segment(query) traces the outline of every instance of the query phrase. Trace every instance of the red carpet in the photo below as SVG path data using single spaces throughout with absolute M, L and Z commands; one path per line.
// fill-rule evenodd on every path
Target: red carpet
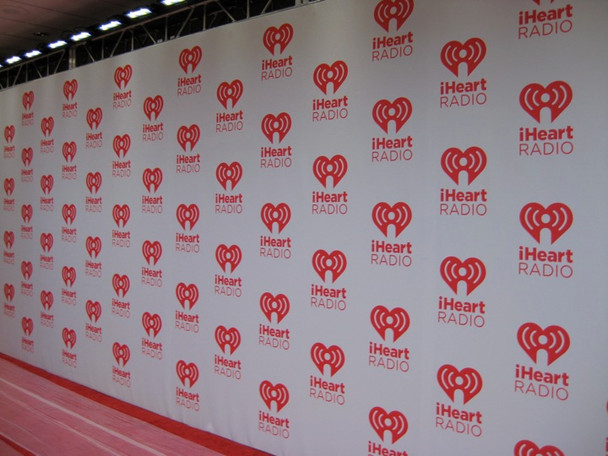
M 264 456 L 266 453 L 238 444 L 229 440 L 191 427 L 103 394 L 7 356 L 0 353 L 1 375 L 0 389 L 2 399 L 0 413 L 0 453 L 5 454 L 13 448 L 16 454 L 30 455 L 39 453 L 28 448 L 28 441 L 33 442 L 43 438 L 41 430 L 27 430 L 25 423 L 31 423 L 32 419 L 27 414 L 43 417 L 43 422 L 56 427 L 52 434 L 44 437 L 45 445 L 50 448 L 66 447 L 66 437 L 60 437 L 62 430 L 69 430 L 70 454 L 85 454 L 78 451 L 86 451 L 89 456 L 93 454 L 112 454 L 112 446 L 120 442 L 120 450 L 125 454 L 182 454 L 186 453 L 204 455 Z M 106 407 L 114 410 L 114 416 L 85 417 L 94 412 L 93 407 L 87 405 L 79 396 L 105 406 L 97 411 L 101 414 Z M 152 426 L 161 429 L 167 433 L 145 431 Z M 46 388 L 53 391 L 43 397 L 37 393 Z M 91 440 L 99 451 L 91 453 Z M 141 443 L 136 436 L 142 432 Z M 55 388 L 52 384 L 58 385 L 63 388 Z M 121 426 L 111 426 L 118 422 Z M 55 454 L 51 451 L 43 454 Z M 197 448 L 194 444 L 205 448 Z

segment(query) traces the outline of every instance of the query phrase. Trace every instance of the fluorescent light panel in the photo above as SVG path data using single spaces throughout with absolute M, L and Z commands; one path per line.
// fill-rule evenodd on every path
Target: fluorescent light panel
M 106 31 L 117 27 L 123 24 L 119 21 L 117 20 L 113 20 L 99 26 L 99 30 L 104 31 Z
M 177 4 L 182 3 L 186 0 L 162 0 L 162 2 L 161 3 L 166 6 L 171 6 Z
M 51 49 L 55 49 L 59 47 L 64 46 L 67 44 L 66 42 L 62 40 L 59 40 L 52 43 L 49 43 L 48 46 Z
M 25 52 L 25 57 L 30 58 L 37 57 L 35 56 L 41 55 L 41 51 L 37 50 L 33 50 L 26 53 Z
M 91 36 L 91 34 L 85 31 L 84 31 L 77 34 L 71 36 L 71 40 L 74 41 L 79 41 L 87 38 Z
M 12 64 L 18 62 L 22 60 L 19 56 L 13 56 L 11 57 L 6 59 L 6 63 L 8 64 Z
M 151 13 L 151 10 L 147 8 L 143 7 L 136 10 L 130 11 L 125 15 L 131 19 L 135 19 L 139 17 L 147 15 Z

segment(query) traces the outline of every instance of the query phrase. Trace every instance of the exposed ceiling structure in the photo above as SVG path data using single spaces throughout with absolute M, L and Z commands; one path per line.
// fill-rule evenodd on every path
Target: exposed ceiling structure
M 25 82 L 133 50 L 200 31 L 262 14 L 319 0 L 184 0 L 165 6 L 166 0 L 0 0 L 0 90 Z M 146 7 L 151 14 L 131 19 L 125 14 Z M 118 20 L 121 24 L 114 29 L 105 31 L 99 30 L 99 26 L 113 20 Z M 84 30 L 92 35 L 81 41 L 74 41 L 72 37 Z M 64 40 L 66 44 L 51 50 L 49 44 Z M 25 55 L 32 51 L 39 51 L 40 55 L 29 57 Z

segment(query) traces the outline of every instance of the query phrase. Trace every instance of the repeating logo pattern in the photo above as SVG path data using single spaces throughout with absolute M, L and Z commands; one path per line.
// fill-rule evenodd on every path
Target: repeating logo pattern
M 456 391 L 461 391 L 463 395 L 463 404 L 467 403 L 481 391 L 483 384 L 482 378 L 478 371 L 472 368 L 466 368 L 459 370 L 452 365 L 447 364 L 440 367 L 437 373 L 437 379 L 440 386 L 452 401 L 455 402 L 455 395 Z
M 179 360 L 176 365 L 176 372 L 178 377 L 180 381 L 184 387 L 193 387 L 197 381 L 199 377 L 199 370 L 196 364 L 192 362 L 188 363 L 183 360 Z
M 479 38 L 471 38 L 463 43 L 456 41 L 450 41 L 444 46 L 441 52 L 441 61 L 457 78 L 459 75 L 459 67 L 461 63 L 465 63 L 467 68 L 467 75 L 468 77 L 483 60 L 486 54 L 486 46 L 483 40 Z
M 389 432 L 392 445 L 405 435 L 408 429 L 408 422 L 405 416 L 402 412 L 396 410 L 388 412 L 381 407 L 373 407 L 369 413 L 369 421 L 372 428 L 378 435 L 382 441 L 384 441 L 386 432 Z
M 65 81 L 63 87 L 63 93 L 67 101 L 73 101 L 78 89 L 78 83 L 76 79 L 72 79 L 72 80 Z
M 187 74 L 194 72 L 201 61 L 203 56 L 203 51 L 199 46 L 195 46 L 190 49 L 186 49 L 182 50 L 179 56 L 179 64 L 183 71 Z
M 570 338 L 566 330 L 559 326 L 555 325 L 548 326 L 543 329 L 535 323 L 529 322 L 520 327 L 517 334 L 517 340 L 521 347 L 532 360 L 536 363 L 539 350 L 544 350 L 547 355 L 547 364 L 550 365 L 563 355 L 568 349 L 570 345 Z
M 332 90 L 329 94 L 337 92 L 342 84 L 344 83 L 348 75 L 348 66 L 344 61 L 338 60 L 330 65 L 326 63 L 323 63 L 317 66 L 313 74 L 313 81 L 318 88 L 325 94 L 328 96 L 329 84 L 332 84 Z
M 320 249 L 313 254 L 312 262 L 313 268 L 315 271 L 323 281 L 331 280 L 331 283 L 335 282 L 342 274 L 346 270 L 347 262 L 345 254 L 338 250 L 330 252 Z M 327 279 L 328 273 L 331 273 L 331 279 Z
M 133 70 L 131 65 L 128 64 L 123 67 L 119 67 L 115 69 L 114 76 L 114 81 L 119 90 L 125 90 L 133 74 Z
M 281 383 L 273 384 L 267 380 L 265 380 L 260 383 L 259 391 L 262 399 L 270 411 L 272 408 L 272 404 L 275 403 L 277 413 L 286 406 L 289 401 L 289 392 L 286 386 Z
M 541 233 L 543 229 L 547 229 L 550 233 L 551 245 L 555 242 L 571 227 L 574 218 L 572 212 L 568 206 L 562 203 L 553 203 L 546 207 L 546 208 L 539 203 L 533 202 L 524 206 L 520 212 L 520 221 L 524 229 L 539 243 L 541 243 Z
M 234 353 L 239 346 L 241 342 L 241 337 L 240 333 L 237 329 L 233 327 L 228 329 L 225 326 L 221 325 L 216 328 L 215 333 L 215 339 L 222 352 L 226 352 L 231 355 Z
M 194 284 L 186 284 L 181 282 L 176 285 L 176 296 L 180 304 L 184 310 L 191 310 L 197 302 L 199 297 L 199 292 L 198 287 Z
M 294 32 L 293 28 L 290 24 L 286 23 L 277 28 L 273 26 L 269 27 L 265 32 L 263 36 L 263 43 L 266 49 L 274 56 L 276 52 L 276 46 L 279 46 L 278 54 L 282 54 L 293 38 Z
M 453 180 L 457 186 L 460 182 L 460 176 L 462 172 L 466 173 L 469 185 L 479 176 L 486 166 L 487 160 L 485 152 L 479 147 L 470 147 L 463 151 L 454 147 L 447 149 L 443 154 L 441 160 L 441 166 L 444 172 Z
M 451 256 L 444 259 L 441 264 L 440 271 L 442 278 L 455 293 L 458 293 L 458 285 L 461 281 L 465 282 L 467 295 L 471 294 L 484 280 L 486 275 L 486 271 L 484 263 L 477 258 L 472 257 L 462 261 L 456 257 Z
M 399 30 L 412 13 L 414 8 L 414 0 L 380 0 L 374 10 L 374 20 L 388 33 L 390 30 L 391 21 L 394 21 L 396 30 Z
M 332 345 L 328 347 L 322 343 L 318 342 L 313 345 L 310 352 L 312 360 L 323 376 L 326 366 L 329 366 L 330 376 L 334 376 L 345 364 L 345 355 L 342 349 L 336 345 Z
M 558 448 L 552 445 L 546 445 L 542 447 L 538 447 L 535 443 L 529 440 L 522 440 L 517 443 L 514 448 L 514 456 L 565 456 L 565 454 Z
M 387 134 L 389 134 L 389 126 L 392 121 L 395 126 L 395 133 L 399 132 L 401 129 L 410 118 L 413 110 L 412 105 L 409 99 L 405 97 L 400 97 L 391 102 L 386 99 L 379 100 L 374 106 L 372 110 L 372 117 L 378 126 Z
M 570 85 L 563 81 L 554 81 L 545 87 L 537 83 L 533 83 L 528 85 L 523 88 L 520 94 L 519 101 L 522 108 L 534 119 L 541 124 L 541 111 L 545 108 L 549 110 L 551 117 L 551 122 L 554 122 L 571 103 L 573 95 Z

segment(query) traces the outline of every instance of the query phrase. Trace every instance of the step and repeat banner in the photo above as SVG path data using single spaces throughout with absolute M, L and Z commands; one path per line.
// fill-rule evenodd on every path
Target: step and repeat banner
M 397 0 L 329 0 L 189 36 L 0 92 L 2 233 L 0 344 L 1 352 L 131 403 L 277 455 L 426 455 L 605 456 L 608 452 L 608 324 L 607 286 L 608 102 L 608 3 L 594 0 L 431 1 Z

